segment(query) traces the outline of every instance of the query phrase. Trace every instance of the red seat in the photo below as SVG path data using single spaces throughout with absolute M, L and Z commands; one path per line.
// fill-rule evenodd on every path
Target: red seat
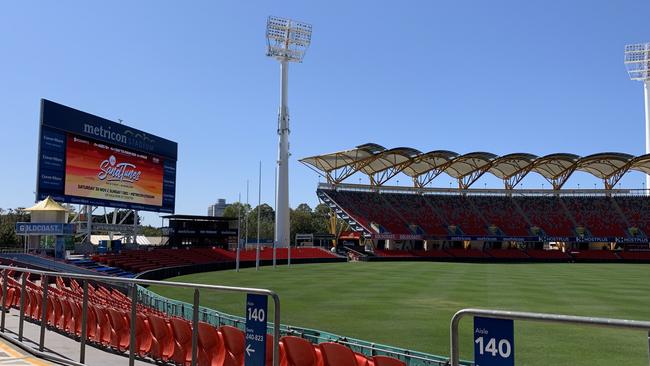
M 268 334 L 266 336 L 266 358 L 265 362 L 266 366 L 272 366 L 273 356 L 274 337 L 272 335 Z M 282 345 L 280 345 L 279 350 L 279 359 L 281 364 L 282 364 L 284 356 L 284 350 Z
M 74 332 L 74 318 L 72 314 L 72 306 L 70 306 L 70 302 L 66 298 L 62 298 L 58 300 L 61 304 L 61 308 L 63 311 L 63 315 L 59 318 L 59 322 L 56 327 L 67 332 Z
M 243 365 L 244 361 L 244 355 L 245 339 L 243 331 L 235 327 L 229 326 L 223 326 L 219 328 L 219 330 L 223 337 L 224 345 L 228 355 L 228 362 L 233 362 L 237 365 Z
M 340 344 L 331 342 L 326 342 L 318 345 L 321 351 L 324 366 L 359 366 L 355 354 L 351 349 Z M 361 366 L 365 366 L 367 363 L 367 361 L 360 365 Z
M 37 307 L 37 302 L 34 291 L 31 289 L 27 288 L 26 292 L 25 305 L 25 316 L 34 319 L 36 319 L 36 314 L 38 314 Z
M 81 334 L 82 316 L 82 311 L 81 304 L 78 302 L 72 299 L 68 299 L 68 302 L 72 310 L 73 319 L 73 326 L 72 330 L 75 334 L 79 336 Z
M 400 360 L 391 357 L 385 356 L 374 356 L 372 359 L 373 363 L 374 361 L 374 366 L 406 366 L 406 363 Z
M 88 304 L 87 313 L 86 331 L 87 339 L 92 340 L 96 340 L 97 328 L 97 316 L 95 311 L 91 309 L 91 304 Z M 76 302 L 75 301 L 75 305 L 78 310 L 78 327 L 76 323 L 76 331 L 78 328 L 79 334 L 77 335 L 81 335 L 81 320 L 83 315 L 82 303 Z
M 354 352 L 357 363 L 358 366 L 374 366 L 374 363 L 364 355 L 360 353 L 356 352 Z
M 166 361 L 174 354 L 174 340 L 165 319 L 156 315 L 148 314 L 147 318 L 153 336 L 150 354 L 154 359 Z
M 41 319 L 42 311 L 42 305 L 43 307 L 42 300 L 42 294 L 38 292 L 34 291 L 33 293 L 34 297 L 35 305 L 32 310 L 32 315 L 34 319 L 39 320 Z
M 52 325 L 56 322 L 54 318 L 55 314 L 54 303 L 52 299 L 52 296 L 48 295 L 46 303 L 46 320 L 48 325 Z
M 152 332 L 149 325 L 145 315 L 141 313 L 137 313 L 136 320 L 136 351 L 139 355 L 143 356 L 149 353 L 152 346 L 153 338 Z M 128 327 L 130 335 L 131 319 L 131 312 L 125 312 L 126 323 Z
M 108 312 L 110 324 L 112 329 L 111 334 L 111 340 L 110 342 L 111 346 L 121 351 L 127 350 L 129 346 L 130 336 L 130 330 L 129 325 L 126 321 L 124 312 L 111 308 L 107 308 Z
M 291 336 L 286 336 L 281 339 L 284 349 L 286 366 L 318 366 L 322 365 L 321 357 L 317 353 L 315 347 L 308 341 L 302 338 Z
M 99 306 L 95 306 L 94 310 L 97 316 L 97 323 L 98 327 L 97 332 L 97 338 L 98 342 L 104 345 L 109 345 L 111 342 L 111 338 L 112 330 L 107 310 L 103 307 Z
M 12 305 L 14 301 L 15 289 L 13 288 L 8 288 L 7 291 L 7 296 L 5 300 L 4 298 L 4 307 L 6 308 L 10 308 Z M 2 293 L 0 290 L 0 295 L 1 297 Z
M 190 322 L 184 319 L 178 318 L 172 318 L 170 321 L 175 343 L 174 352 L 171 358 L 171 360 L 178 364 L 183 365 L 191 364 L 192 354 L 192 331 Z
M 63 310 L 61 302 L 61 299 L 55 296 L 52 296 L 52 300 L 54 312 L 52 320 L 52 325 L 60 329 L 62 329 L 59 324 L 62 324 L 63 320 Z
M 225 361 L 225 357 L 226 353 L 223 338 L 216 328 L 207 323 L 199 322 L 198 327 L 198 366 L 222 366 Z

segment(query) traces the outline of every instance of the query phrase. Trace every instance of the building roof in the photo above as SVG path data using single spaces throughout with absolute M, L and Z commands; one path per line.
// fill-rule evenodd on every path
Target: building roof
M 32 207 L 23 209 L 23 211 L 31 212 L 35 212 L 60 211 L 67 211 L 69 210 L 62 206 L 54 200 L 49 196 L 44 199 L 33 206 Z
M 467 188 L 486 172 L 504 180 L 507 188 L 512 188 L 525 176 L 531 172 L 538 173 L 551 182 L 554 189 L 559 189 L 576 170 L 586 172 L 604 181 L 606 189 L 611 189 L 625 173 L 633 169 L 650 175 L 650 154 L 635 157 L 627 153 L 607 152 L 594 154 L 583 157 L 568 153 L 556 153 L 539 157 L 529 153 L 513 153 L 500 156 L 487 152 L 474 152 L 462 154 L 446 150 L 436 150 L 424 153 L 414 148 L 404 147 L 387 149 L 380 145 L 368 143 L 349 150 L 304 158 L 299 161 L 319 173 L 325 175 L 330 183 L 340 183 L 353 174 L 359 172 L 369 175 L 372 185 L 381 185 L 400 172 L 412 178 L 417 186 L 424 186 L 439 174 L 444 173 L 459 180 L 460 188 Z

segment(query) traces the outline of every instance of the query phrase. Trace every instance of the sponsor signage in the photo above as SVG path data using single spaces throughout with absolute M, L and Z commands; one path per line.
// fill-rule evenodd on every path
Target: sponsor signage
M 222 229 L 220 230 L 216 229 L 212 230 L 208 229 L 180 229 L 168 227 L 163 228 L 163 233 L 166 235 L 176 234 L 193 235 L 212 235 L 233 236 L 237 236 L 237 229 Z M 272 243 L 273 241 L 271 238 L 270 242 Z
M 92 227 L 93 231 L 119 232 L 131 232 L 135 229 L 133 225 L 125 224 L 116 224 L 96 223 L 92 223 Z M 86 223 L 82 223 L 83 226 Z
M 514 366 L 514 322 L 510 319 L 502 319 L 478 317 L 474 317 L 474 331 L 473 333 L 475 366 Z
M 648 238 L 641 238 L 635 237 L 633 238 L 616 238 L 616 242 L 618 243 L 629 244 L 647 244 L 648 242 Z
M 379 234 L 372 234 L 371 238 L 377 240 L 436 240 L 459 241 L 473 241 L 498 242 L 502 241 L 515 242 L 583 242 L 596 243 L 600 242 L 633 243 L 648 243 L 648 238 L 631 238 L 609 237 L 577 237 L 555 236 L 526 236 L 522 237 L 506 236 L 469 236 L 465 235 L 443 236 L 427 236 L 408 234 L 399 234 L 381 233 Z
M 251 294 L 247 294 L 246 304 L 245 345 L 245 366 L 265 366 L 266 355 L 267 329 L 267 321 L 268 299 L 266 295 Z
M 52 223 L 37 223 L 17 222 L 15 225 L 15 231 L 17 235 L 73 235 L 75 232 L 75 228 L 74 224 Z
M 395 234 L 385 233 L 381 233 L 379 234 L 372 234 L 372 238 L 374 239 L 381 240 L 423 240 L 423 236 L 421 235 L 409 234 Z
M 37 187 L 38 200 L 49 196 L 61 202 L 96 205 L 119 208 L 173 213 L 175 206 L 177 144 L 154 135 L 46 100 L 42 100 Z

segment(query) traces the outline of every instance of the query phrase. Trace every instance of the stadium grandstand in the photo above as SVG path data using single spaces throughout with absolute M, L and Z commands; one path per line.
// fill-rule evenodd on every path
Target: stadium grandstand
M 360 238 L 359 242 L 379 257 L 425 257 L 434 258 L 596 260 L 614 261 L 628 259 L 644 260 L 648 253 L 634 249 L 647 248 L 650 223 L 643 213 L 648 207 L 649 201 L 643 190 L 615 189 L 617 183 L 629 170 L 650 173 L 650 155 L 636 157 L 620 153 L 601 153 L 583 157 L 572 154 L 553 154 L 541 157 L 525 153 L 516 153 L 500 156 L 482 151 L 462 155 L 449 151 L 435 151 L 423 153 L 411 148 L 388 149 L 376 144 L 364 144 L 350 150 L 304 158 L 301 162 L 327 178 L 327 183 L 318 184 L 317 194 Z M 575 171 L 587 172 L 602 180 L 604 187 L 600 189 L 561 189 Z M 552 189 L 514 189 L 530 173 L 541 174 L 551 185 Z M 504 189 L 474 189 L 471 185 L 487 172 L 504 181 Z M 430 183 L 443 172 L 458 181 L 458 188 L 430 188 Z M 389 186 L 384 184 L 401 172 L 413 180 L 413 188 Z M 343 182 L 355 173 L 367 174 L 370 185 L 350 184 Z M 562 252 L 543 250 L 550 248 L 561 248 Z

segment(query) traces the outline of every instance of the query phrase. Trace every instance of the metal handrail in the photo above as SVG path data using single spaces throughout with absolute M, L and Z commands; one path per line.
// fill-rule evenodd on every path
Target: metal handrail
M 638 330 L 643 330 L 648 332 L 649 350 L 650 353 L 650 321 L 642 321 L 619 319 L 592 317 L 539 313 L 481 309 L 474 309 L 470 308 L 460 310 L 452 317 L 450 327 L 450 356 L 451 366 L 459 366 L 459 341 L 458 330 L 460 320 L 465 316 L 484 316 L 501 319 L 520 320 L 525 320 L 552 323 L 558 323 L 580 325 L 585 325 L 610 328 L 618 328 Z
M 284 335 L 298 335 L 309 339 L 313 339 L 316 343 L 329 342 L 335 342 L 344 344 L 353 349 L 358 348 L 363 353 L 370 351 L 365 355 L 374 356 L 376 352 L 393 357 L 400 358 L 409 365 L 433 365 L 444 366 L 449 364 L 448 357 L 444 356 L 428 354 L 418 351 L 397 348 L 381 344 L 361 340 L 318 330 L 308 328 L 285 325 L 281 325 L 281 333 Z M 163 297 L 159 294 L 155 293 L 148 289 L 140 287 L 139 294 L 143 303 L 163 311 L 172 316 L 180 316 L 188 319 L 186 312 L 182 311 L 184 305 L 189 309 L 190 304 L 182 301 Z M 216 310 L 203 307 L 199 310 L 204 317 L 204 321 L 209 321 L 205 318 L 209 316 L 215 319 L 217 326 L 230 323 L 236 327 L 244 323 L 244 318 L 242 317 L 220 312 Z M 269 323 L 268 327 L 272 330 L 273 324 Z M 470 364 L 465 361 L 460 361 L 464 364 Z
M 21 289 L 19 331 L 19 340 L 21 340 L 24 320 L 24 301 L 27 277 L 32 274 L 41 276 L 45 281 L 43 285 L 43 314 L 46 314 L 47 301 L 48 277 L 60 277 L 79 280 L 83 280 L 82 327 L 80 354 L 80 364 L 85 361 L 86 324 L 88 307 L 88 281 L 130 285 L 132 293 L 130 328 L 129 366 L 133 366 L 135 362 L 136 344 L 135 335 L 137 296 L 137 285 L 152 285 L 187 288 L 194 289 L 193 315 L 192 326 L 192 366 L 196 366 L 198 358 L 197 348 L 198 344 L 198 324 L 199 290 L 212 290 L 225 292 L 246 293 L 264 295 L 272 298 L 274 303 L 274 313 L 273 366 L 279 366 L 279 347 L 281 318 L 280 313 L 280 298 L 274 291 L 266 289 L 189 283 L 112 277 L 43 271 L 17 267 L 0 265 L 0 270 L 3 270 L 3 280 L 2 291 L 3 297 L 1 302 L 2 312 L 0 316 L 0 331 L 5 332 L 5 301 L 7 294 L 8 278 L 7 274 L 9 270 L 22 273 Z M 44 349 L 44 333 L 47 322 L 43 316 L 41 322 L 41 335 L 39 343 L 39 350 Z

